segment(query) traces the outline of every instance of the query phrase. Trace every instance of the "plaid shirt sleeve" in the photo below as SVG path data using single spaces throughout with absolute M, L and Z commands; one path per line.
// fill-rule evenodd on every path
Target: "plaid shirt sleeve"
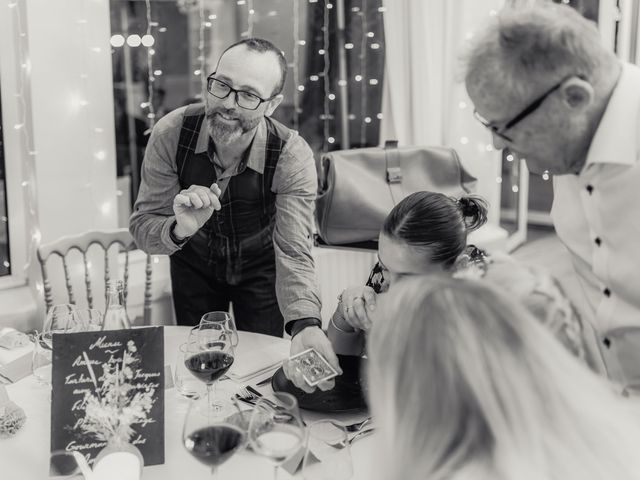
M 145 153 L 141 171 L 141 182 L 139 191 L 129 223 L 129 227 L 138 247 L 149 254 L 172 254 L 180 248 L 170 237 L 170 230 L 175 220 L 173 209 L 173 199 L 180 190 L 175 158 L 184 108 L 169 113 L 156 124 L 151 134 Z
M 317 188 L 317 176 L 312 151 L 306 142 L 293 131 L 278 162 L 271 189 L 276 195 L 276 219 L 273 239 L 276 261 L 276 293 L 286 324 L 294 320 L 304 318 L 321 318 L 320 310 L 321 306 L 319 291 L 311 250 L 313 242 L 313 217 Z

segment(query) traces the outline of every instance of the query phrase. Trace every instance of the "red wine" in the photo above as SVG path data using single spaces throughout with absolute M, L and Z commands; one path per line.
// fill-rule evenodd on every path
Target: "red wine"
M 208 384 L 212 383 L 226 373 L 233 363 L 234 357 L 230 354 L 218 351 L 205 351 L 194 354 L 185 360 L 185 365 L 188 370 L 200 380 Z
M 212 466 L 218 466 L 224 462 L 239 448 L 243 441 L 244 437 L 244 433 L 235 427 L 228 425 L 217 425 L 215 426 L 210 426 L 199 429 L 189 435 L 185 440 L 185 447 L 196 459 L 205 464 Z

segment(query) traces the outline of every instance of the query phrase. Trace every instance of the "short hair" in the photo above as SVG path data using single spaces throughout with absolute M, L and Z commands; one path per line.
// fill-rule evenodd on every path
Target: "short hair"
M 385 220 L 382 229 L 383 233 L 392 238 L 403 242 L 410 246 L 424 251 L 425 255 L 429 255 L 429 262 L 439 264 L 447 268 L 453 267 L 456 261 L 467 245 L 467 234 L 483 225 L 487 220 L 487 203 L 478 196 L 466 196 L 456 199 L 437 192 L 421 191 L 409 195 L 394 207 Z
M 254 37 L 243 39 L 226 48 L 219 57 L 218 64 L 225 53 L 234 48 L 240 46 L 244 46 L 248 49 L 260 53 L 266 53 L 271 52 L 276 56 L 281 73 L 281 77 L 271 96 L 273 97 L 281 93 L 285 84 L 287 69 L 287 63 L 283 51 L 277 48 L 274 44 L 267 40 Z
M 582 16 L 571 7 L 550 2 L 536 2 L 532 5 L 504 7 L 485 29 L 474 36 L 472 45 L 464 57 L 466 81 L 490 78 L 505 83 L 515 93 L 524 94 L 533 85 L 553 82 L 570 75 L 577 75 L 593 82 L 602 68 L 608 68 L 616 56 L 604 47 L 595 24 Z

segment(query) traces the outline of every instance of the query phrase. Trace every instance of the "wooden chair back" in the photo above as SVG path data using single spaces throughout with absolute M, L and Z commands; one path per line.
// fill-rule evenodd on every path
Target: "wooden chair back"
M 123 252 L 125 256 L 123 276 L 125 303 L 128 295 L 129 277 L 129 253 L 137 248 L 130 232 L 126 228 L 107 231 L 90 231 L 80 234 L 61 237 L 57 240 L 49 243 L 40 245 L 37 250 L 37 255 L 41 268 L 47 313 L 54 303 L 52 285 L 49 273 L 48 262 L 51 256 L 55 255 L 61 259 L 63 270 L 68 303 L 77 305 L 77 294 L 81 293 L 74 290 L 71 274 L 69 253 L 74 250 L 80 251 L 82 258 L 84 277 L 84 294 L 89 308 L 94 308 L 94 287 L 90 272 L 88 255 L 89 248 L 93 245 L 100 245 L 104 253 L 104 284 L 106 293 L 106 285 L 117 272 L 112 273 L 109 260 L 111 247 L 117 245 L 118 253 Z M 151 256 L 147 254 L 145 266 L 145 284 L 144 293 L 143 324 L 148 325 L 151 319 L 151 281 L 152 273 Z

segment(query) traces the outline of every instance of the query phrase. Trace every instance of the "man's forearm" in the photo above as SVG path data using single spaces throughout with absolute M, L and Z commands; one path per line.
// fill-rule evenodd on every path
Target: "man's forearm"
M 151 214 L 146 214 L 139 212 L 135 212 L 132 216 L 130 222 L 130 230 L 135 240 L 138 247 L 148 254 L 163 254 L 170 255 L 180 248 L 172 241 L 170 235 L 170 230 L 175 218 Z

